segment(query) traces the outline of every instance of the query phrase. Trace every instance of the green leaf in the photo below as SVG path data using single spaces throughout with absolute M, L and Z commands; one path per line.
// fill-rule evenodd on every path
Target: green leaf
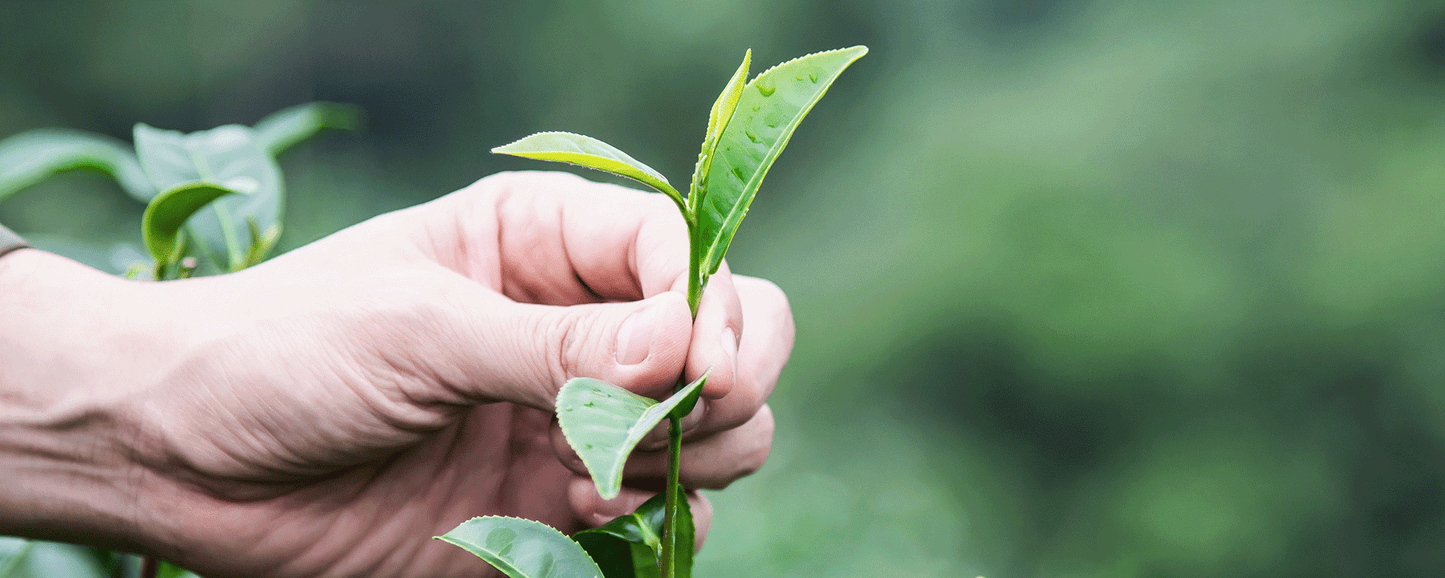
M 20 538 L 0 536 L 0 578 L 8 578 L 13 575 L 33 546 L 34 542 Z
M 556 407 L 561 428 L 567 440 L 586 465 L 601 496 L 606 499 L 615 498 L 620 490 L 624 466 L 628 456 L 640 440 L 674 409 L 691 398 L 694 402 L 706 380 L 705 376 L 684 387 L 661 403 L 600 380 L 589 378 L 574 378 L 563 385 L 559 392 Z
M 678 191 L 670 185 L 664 176 L 618 149 L 592 137 L 566 132 L 544 132 L 534 134 L 504 146 L 492 149 L 493 153 L 510 155 L 539 160 L 563 162 L 610 173 L 638 181 L 666 194 L 686 212 L 685 203 Z
M 287 108 L 267 116 L 255 125 L 255 139 L 259 146 L 268 153 L 274 156 L 324 129 L 357 130 L 362 124 L 362 110 L 354 105 L 323 102 L 313 102 Z
M 227 125 L 191 134 L 157 129 L 139 123 L 135 129 L 135 141 L 141 164 L 158 189 L 168 190 L 184 184 L 205 183 L 248 194 L 221 198 L 194 217 L 187 226 L 191 238 L 206 256 L 224 269 L 233 269 L 244 261 L 246 254 L 246 236 L 249 231 L 248 218 L 255 218 L 260 229 L 264 231 L 281 222 L 284 193 L 280 170 L 273 157 L 260 148 L 252 129 L 238 125 Z M 219 256 L 212 253 L 212 249 L 225 251 Z
M 688 199 L 689 207 L 696 207 L 706 189 L 706 179 L 716 146 L 722 133 L 733 116 L 744 89 L 750 67 L 751 52 L 749 48 L 745 53 L 743 61 L 712 107 L 707 131 L 693 176 Z
M 660 540 L 651 530 L 647 530 L 653 541 L 650 545 L 644 542 L 604 531 L 603 528 L 621 529 L 614 527 L 621 522 L 634 527 L 627 530 L 635 530 L 641 527 L 640 518 L 635 514 L 627 514 L 601 528 L 580 532 L 573 537 L 597 564 L 606 578 L 661 578 L 662 574 L 657 558 L 661 547 Z
M 265 260 L 266 256 L 279 240 L 281 229 L 279 225 L 274 225 L 263 234 L 254 218 L 248 218 L 247 220 L 251 241 L 246 257 L 239 265 L 233 267 L 232 272 L 238 271 L 258 264 Z
M 105 567 L 90 548 L 64 543 L 22 540 L 17 538 L 0 537 L 0 578 L 108 578 Z
M 635 512 L 623 515 L 603 526 L 578 532 L 574 537 L 600 566 L 606 578 L 656 578 L 662 576 L 658 558 L 662 548 L 661 540 L 666 492 L 656 495 L 641 505 Z
M 143 215 L 142 231 L 148 251 L 158 264 L 165 265 L 175 262 L 179 257 L 179 236 L 182 226 L 200 209 L 226 195 L 236 192 L 230 189 L 206 183 L 195 183 L 177 186 L 158 195 L 148 206 Z
M 817 53 L 786 62 L 762 73 L 748 83 L 738 103 L 736 112 L 719 139 L 705 180 L 706 190 L 696 208 L 704 277 L 717 271 L 736 231 L 768 170 L 786 145 L 801 121 L 844 69 L 868 51 L 863 45 L 849 48 Z
M 112 175 L 130 196 L 147 203 L 157 190 L 147 177 L 131 148 L 121 141 L 105 135 L 66 129 L 38 129 L 17 134 L 0 141 L 0 200 L 41 181 L 54 173 L 84 167 L 96 168 Z
M 188 578 L 196 575 L 180 567 L 165 561 L 159 561 L 157 578 Z
M 436 538 L 458 546 L 478 556 L 511 578 L 602 578 L 601 571 L 579 544 L 551 527 L 535 521 L 506 517 L 489 516 L 470 519 L 442 536 Z

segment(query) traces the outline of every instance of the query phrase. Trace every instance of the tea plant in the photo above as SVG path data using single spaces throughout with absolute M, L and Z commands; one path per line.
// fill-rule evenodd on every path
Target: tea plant
M 312 103 L 281 110 L 251 127 L 233 124 L 188 134 L 137 124 L 134 129 L 134 150 L 113 137 L 66 129 L 37 129 L 0 140 L 0 200 L 61 171 L 89 167 L 111 174 L 130 197 L 147 204 L 140 226 L 145 246 L 154 262 L 134 264 L 125 276 L 164 280 L 245 269 L 264 260 L 280 237 L 285 194 L 276 155 L 325 128 L 356 128 L 360 117 L 356 107 L 326 103 Z M 44 569 L 31 568 L 24 558 L 36 548 L 52 545 L 0 537 L 0 578 L 51 574 Z M 141 565 L 142 577 L 177 578 L 194 574 L 149 557 Z M 124 556 L 99 551 L 95 557 L 111 576 L 121 575 Z
M 565 438 L 586 465 L 599 494 L 608 500 L 619 494 L 625 460 L 644 435 L 666 418 L 669 432 L 669 467 L 665 491 L 644 503 L 636 512 L 618 518 L 601 527 L 576 533 L 574 540 L 539 522 L 496 516 L 473 518 L 438 538 L 472 552 L 511 578 L 685 578 L 691 575 L 694 534 L 693 520 L 679 480 L 681 444 L 680 420 L 693 410 L 706 380 L 706 374 L 692 383 L 680 383 L 671 398 L 658 402 L 597 379 L 575 378 L 561 386 L 555 409 Z M 694 317 L 710 277 L 717 272 L 739 225 L 766 174 L 805 115 L 846 67 L 868 52 L 864 45 L 809 55 L 780 64 L 748 81 L 750 50 L 714 105 L 686 198 L 658 172 L 606 143 L 586 136 L 562 132 L 542 132 L 492 150 L 497 153 L 578 165 L 634 179 L 668 196 L 678 207 L 687 225 L 690 249 L 687 299 Z

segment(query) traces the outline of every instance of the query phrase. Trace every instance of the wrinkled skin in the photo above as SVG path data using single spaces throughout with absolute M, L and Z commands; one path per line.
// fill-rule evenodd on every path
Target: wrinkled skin
M 694 322 L 685 303 L 687 254 L 684 222 L 666 198 L 555 173 L 513 173 L 491 177 L 436 201 L 373 219 L 235 275 L 164 283 L 121 282 L 39 251 L 21 250 L 0 261 L 0 326 L 27 339 L 9 341 L 0 327 L 0 393 L 25 419 L 0 420 L 0 469 L 11 463 L 21 475 L 8 501 L 0 488 L 0 531 L 147 550 L 211 577 L 300 576 L 446 577 L 487 575 L 485 562 L 431 538 L 474 516 L 496 514 L 536 519 L 568 532 L 602 523 L 635 507 L 659 489 L 666 470 L 665 439 L 654 434 L 629 463 L 623 495 L 602 502 L 550 415 L 556 391 L 571 376 L 597 377 L 656 398 L 713 366 L 700 408 L 687 418 L 682 480 L 690 488 L 720 488 L 762 466 L 770 447 L 774 422 L 765 403 L 791 350 L 794 329 L 786 297 L 771 283 L 721 271 L 713 278 Z M 703 498 L 692 495 L 701 537 L 712 512 Z M 65 344 L 65 354 L 35 350 L 49 342 Z

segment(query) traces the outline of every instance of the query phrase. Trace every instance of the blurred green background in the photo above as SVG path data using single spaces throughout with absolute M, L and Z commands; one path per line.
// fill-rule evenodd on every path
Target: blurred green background
M 547 166 L 488 154 L 488 149 L 537 130 L 569 130 L 602 138 L 679 180 L 691 173 L 709 105 L 747 47 L 763 66 L 820 49 L 867 43 L 873 52 L 846 73 L 805 123 L 764 186 L 729 258 L 735 271 L 774 279 L 790 293 L 799 343 L 773 401 L 780 421 L 774 455 L 762 472 L 712 496 L 718 514 L 698 576 L 858 577 L 1441 576 L 1445 567 L 1445 2 L 1310 0 L 962 0 L 739 0 L 364 3 L 255 0 L 246 2 L 5 2 L 0 5 L 0 136 L 48 125 L 94 130 L 129 140 L 134 121 L 185 131 L 256 119 L 310 99 L 357 103 L 369 114 L 365 133 L 324 135 L 282 158 L 291 200 L 283 248 L 293 248 L 378 213 L 437 197 L 496 171 Z M 139 207 L 98 173 L 72 172 L 0 204 L 0 221 L 23 234 L 77 237 L 100 247 L 139 240 Z

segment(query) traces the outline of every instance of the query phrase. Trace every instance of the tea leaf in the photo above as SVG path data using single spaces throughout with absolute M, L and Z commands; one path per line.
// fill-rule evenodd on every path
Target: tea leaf
M 33 541 L 12 537 L 0 537 L 0 578 L 8 578 L 12 576 L 15 570 L 23 563 L 25 558 L 34 545 Z
M 227 125 L 206 131 L 188 134 L 154 128 L 144 124 L 135 126 L 135 142 L 141 165 L 159 190 L 168 190 L 181 185 L 204 183 L 248 194 L 222 198 L 211 204 L 208 210 L 197 213 L 187 226 L 189 237 L 207 258 L 223 269 L 234 269 L 246 258 L 247 217 L 255 218 L 261 231 L 267 231 L 281 221 L 284 192 L 279 168 L 273 157 L 261 149 L 251 128 L 238 125 Z M 214 253 L 218 250 L 225 250 L 220 257 Z
M 706 189 L 706 177 L 712 161 L 714 150 L 722 133 L 732 117 L 744 89 L 750 67 L 751 50 L 745 52 L 743 61 L 714 104 L 711 110 L 707 132 L 692 179 L 688 201 L 689 206 L 696 207 Z
M 660 537 L 663 531 L 666 493 L 662 492 L 643 503 L 635 512 L 619 517 L 601 527 L 578 532 L 574 537 L 598 562 L 607 578 L 623 577 L 630 578 L 653 578 L 661 575 L 659 560 L 662 546 Z M 678 513 L 679 530 L 678 543 L 693 544 L 694 536 L 691 514 L 684 493 L 678 492 L 682 498 Z M 679 551 L 677 576 L 689 576 L 692 560 L 690 546 L 685 552 Z
M 148 250 L 158 264 L 169 264 L 178 258 L 177 252 L 180 230 L 195 213 L 217 199 L 237 191 L 205 183 L 194 183 L 176 187 L 157 195 L 144 212 L 142 222 L 142 232 Z
M 55 173 L 83 167 L 95 168 L 111 174 L 129 195 L 143 202 L 148 202 L 157 193 L 128 144 L 108 136 L 81 131 L 62 129 L 38 129 L 17 134 L 0 141 L 0 199 L 33 185 Z
M 489 516 L 470 519 L 442 536 L 435 538 L 458 546 L 478 556 L 510 578 L 602 578 L 601 571 L 579 544 L 551 527 L 535 521 L 506 517 Z
M 272 114 L 258 122 L 254 128 L 256 142 L 263 150 L 274 156 L 324 129 L 357 130 L 362 124 L 362 112 L 360 108 L 353 105 L 324 102 L 313 102 L 287 108 Z
M 579 532 L 572 536 L 598 564 L 606 578 L 661 578 L 661 569 L 657 558 L 661 548 L 661 513 L 663 502 L 663 493 L 640 506 L 637 512 L 623 515 L 600 527 Z M 650 518 L 645 514 L 649 508 L 657 510 L 657 515 Z
M 629 542 L 614 536 L 594 533 L 578 533 L 574 537 L 598 566 L 605 578 L 663 578 L 656 558 L 656 552 L 644 544 Z
M 638 181 L 667 195 L 686 212 L 685 203 L 678 191 L 670 185 L 665 177 L 650 167 L 634 159 L 620 150 L 592 137 L 566 132 L 541 132 L 524 138 L 504 146 L 492 149 L 493 153 L 510 155 L 540 160 L 563 162 L 610 173 Z
M 615 498 L 620 490 L 624 464 L 628 456 L 640 440 L 677 406 L 695 402 L 706 379 L 705 375 L 660 403 L 600 380 L 589 378 L 574 378 L 563 385 L 558 394 L 556 410 L 564 436 L 586 465 L 601 496 L 606 499 Z
M 157 578 L 195 578 L 197 575 L 171 563 L 164 561 L 160 561 L 159 564 Z
M 737 110 L 719 138 L 706 179 L 706 189 L 696 209 L 700 239 L 702 243 L 704 278 L 717 271 L 736 231 L 768 170 L 786 145 L 797 126 L 844 69 L 868 51 L 863 45 L 849 48 L 817 53 L 786 62 L 762 73 L 748 83 L 737 105 Z

